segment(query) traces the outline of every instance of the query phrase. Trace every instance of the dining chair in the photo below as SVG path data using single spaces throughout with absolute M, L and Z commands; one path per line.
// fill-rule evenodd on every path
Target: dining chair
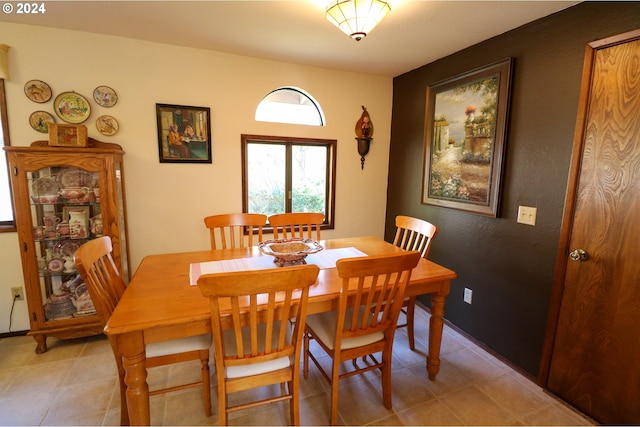
M 257 243 L 262 242 L 262 232 L 267 220 L 267 216 L 262 214 L 248 213 L 231 213 L 208 216 L 204 218 L 205 225 L 209 229 L 211 246 L 212 250 L 220 249 L 249 247 L 253 246 L 254 233 L 258 232 Z M 243 237 L 246 233 L 247 237 Z
M 85 282 L 101 323 L 105 326 L 126 288 L 123 280 L 112 258 L 112 242 L 110 236 L 104 236 L 86 242 L 76 250 L 74 257 L 76 268 Z M 206 334 L 147 344 L 145 348 L 147 369 L 170 364 L 193 360 L 201 360 L 201 381 L 155 390 L 149 391 L 149 395 L 153 395 L 201 385 L 203 389 L 203 403 L 206 416 L 211 416 L 209 352 L 212 343 L 211 334 Z M 121 410 L 121 425 L 129 425 L 129 421 L 126 401 L 123 364 L 115 336 L 108 336 L 115 358 L 119 377 Z
M 404 297 L 406 286 L 410 279 L 411 272 L 420 260 L 420 252 L 412 251 L 386 255 L 339 259 L 336 264 L 338 276 L 343 280 L 337 310 L 309 315 L 306 323 L 304 339 L 304 377 L 308 379 L 309 359 L 313 361 L 321 373 L 331 383 L 331 425 L 336 425 L 338 421 L 338 386 L 339 380 L 375 369 L 381 369 L 383 402 L 386 408 L 391 409 L 392 405 L 391 392 L 391 372 L 392 350 L 397 321 Z M 331 372 L 327 373 L 310 350 L 310 339 L 315 340 L 319 345 L 332 359 Z M 360 356 L 372 360 L 358 367 L 357 360 Z M 348 369 L 342 363 L 351 359 L 353 367 Z M 373 355 L 382 351 L 381 362 Z
M 284 268 L 210 274 L 199 276 L 198 286 L 204 296 L 210 298 L 212 331 L 214 346 L 220 425 L 227 425 L 228 413 L 279 401 L 289 400 L 290 422 L 294 425 L 300 425 L 299 401 L 300 355 L 310 286 L 316 282 L 319 270 L 317 265 L 303 265 Z M 281 390 L 279 395 L 255 401 L 240 403 L 230 406 L 229 394 L 273 384 L 280 384 Z
M 432 241 L 436 236 L 438 231 L 438 227 L 426 221 L 412 217 L 400 215 L 396 217 L 396 232 L 393 244 L 405 250 L 415 250 L 420 251 L 422 257 L 426 259 L 430 249 Z M 407 335 L 410 349 L 414 352 L 415 348 L 414 326 L 415 314 L 416 296 L 405 298 L 402 311 L 405 316 L 406 322 L 397 325 L 398 328 L 403 327 L 407 327 Z
M 321 236 L 320 228 L 324 221 L 325 215 L 321 213 L 295 212 L 297 213 L 291 213 L 277 214 L 269 216 L 269 224 L 273 227 L 274 239 L 301 238 L 305 238 L 305 229 L 307 230 L 306 238 L 313 239 L 313 229 L 315 229 L 315 240 L 320 240 Z

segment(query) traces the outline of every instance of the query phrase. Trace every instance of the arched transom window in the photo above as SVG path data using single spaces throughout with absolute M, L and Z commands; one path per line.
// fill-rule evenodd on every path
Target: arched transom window
M 325 122 L 324 115 L 320 106 L 316 100 L 310 95 L 301 89 L 293 87 L 282 87 L 274 90 L 264 97 L 256 109 L 255 120 L 260 121 L 295 124 L 319 126 L 324 126 Z

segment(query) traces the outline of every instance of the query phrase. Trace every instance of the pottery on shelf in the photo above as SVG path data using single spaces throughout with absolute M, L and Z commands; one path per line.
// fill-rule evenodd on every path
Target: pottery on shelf
M 88 237 L 88 219 L 84 211 L 80 210 L 71 210 L 70 215 L 69 223 L 70 237 L 73 239 L 82 239 Z

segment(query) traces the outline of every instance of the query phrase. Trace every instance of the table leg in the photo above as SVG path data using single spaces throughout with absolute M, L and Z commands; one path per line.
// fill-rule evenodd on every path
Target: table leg
M 146 359 L 143 334 L 140 332 L 132 332 L 118 337 L 118 345 L 122 360 L 125 373 L 124 380 L 126 387 L 126 396 L 130 425 L 150 425 L 149 390 L 146 380 L 147 376 L 146 367 Z
M 427 360 L 427 368 L 429 379 L 433 381 L 438 373 L 440 366 L 440 357 L 439 359 L 443 330 L 443 322 L 444 308 L 446 297 L 441 295 L 433 294 L 431 300 L 431 312 L 429 338 L 429 348 Z
M 125 372 L 124 370 L 122 357 L 119 349 L 118 344 L 117 336 L 108 335 L 108 337 L 115 359 L 118 372 L 120 397 L 121 415 L 120 426 L 130 426 L 128 410 L 126 399 L 126 385 L 124 381 Z

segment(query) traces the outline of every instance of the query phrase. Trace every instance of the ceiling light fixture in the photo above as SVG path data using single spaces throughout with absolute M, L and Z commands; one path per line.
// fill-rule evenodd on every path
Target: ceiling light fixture
M 346 34 L 358 41 L 365 37 L 372 29 L 384 19 L 391 9 L 388 1 L 378 0 L 336 0 L 331 2 L 327 5 L 326 12 L 326 18 Z

